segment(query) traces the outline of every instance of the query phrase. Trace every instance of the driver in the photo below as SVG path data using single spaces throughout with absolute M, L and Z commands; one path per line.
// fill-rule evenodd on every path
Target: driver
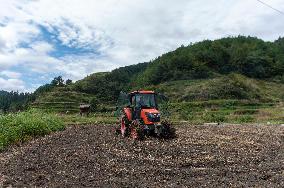
M 136 114 L 136 119 L 140 119 L 141 111 L 142 107 L 145 105 L 143 99 L 143 97 L 141 96 L 136 96 L 137 100 L 135 101 L 137 102 L 136 105 L 136 110 L 135 108 Z

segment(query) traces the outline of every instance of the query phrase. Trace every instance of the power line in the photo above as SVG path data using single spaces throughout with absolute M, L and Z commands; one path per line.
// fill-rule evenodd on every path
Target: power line
M 260 0 L 257 0 L 257 1 L 270 8 L 274 10 L 283 15 L 284 15 L 284 12 L 278 9 L 277 9 L 270 5 Z

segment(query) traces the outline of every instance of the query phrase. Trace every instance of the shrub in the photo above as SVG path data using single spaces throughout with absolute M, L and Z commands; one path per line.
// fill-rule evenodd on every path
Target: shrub
M 15 143 L 22 142 L 32 137 L 43 136 L 51 132 L 65 129 L 64 123 L 56 116 L 52 114 L 47 114 L 40 111 L 32 110 L 31 111 L 13 114 L 4 115 L 0 115 L 0 150 L 2 150 L 10 144 Z
M 226 120 L 226 119 L 225 115 L 219 114 L 210 113 L 206 113 L 203 115 L 203 119 L 208 122 L 214 122 L 218 123 L 225 122 Z
M 254 117 L 250 115 L 243 115 L 241 116 L 240 116 L 235 120 L 239 123 L 250 123 L 255 121 Z

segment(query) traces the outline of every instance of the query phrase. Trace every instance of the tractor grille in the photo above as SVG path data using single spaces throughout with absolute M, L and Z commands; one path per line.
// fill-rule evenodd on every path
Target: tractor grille
M 158 114 L 148 114 L 147 117 L 150 122 L 160 122 L 160 115 Z

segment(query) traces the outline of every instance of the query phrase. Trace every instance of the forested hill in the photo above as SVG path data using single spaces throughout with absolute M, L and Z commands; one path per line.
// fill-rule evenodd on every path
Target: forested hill
M 239 37 L 235 38 L 226 38 L 214 41 L 209 41 L 209 40 L 201 42 L 185 47 L 181 47 L 174 51 L 166 54 L 158 58 L 150 64 L 146 71 L 141 75 L 138 81 L 147 84 L 155 84 L 171 80 L 208 78 L 218 74 L 238 73 L 253 78 L 263 79 L 274 78 L 278 76 L 282 76 L 284 71 L 284 39 L 279 39 L 273 43 L 269 42 L 265 42 L 259 39 L 250 37 Z
M 174 51 L 165 54 L 152 61 L 124 67 L 116 69 L 108 73 L 96 73 L 76 82 L 72 87 L 75 91 L 93 94 L 95 94 L 98 99 L 102 101 L 106 101 L 115 100 L 121 90 L 127 90 L 136 88 L 143 88 L 150 85 L 157 85 L 164 82 L 179 80 L 190 80 L 214 78 L 233 73 L 240 74 L 247 77 L 282 83 L 284 82 L 284 38 L 280 38 L 273 42 L 266 42 L 260 39 L 252 37 L 237 36 L 239 37 L 230 37 L 212 41 L 207 40 L 186 46 L 182 46 Z

